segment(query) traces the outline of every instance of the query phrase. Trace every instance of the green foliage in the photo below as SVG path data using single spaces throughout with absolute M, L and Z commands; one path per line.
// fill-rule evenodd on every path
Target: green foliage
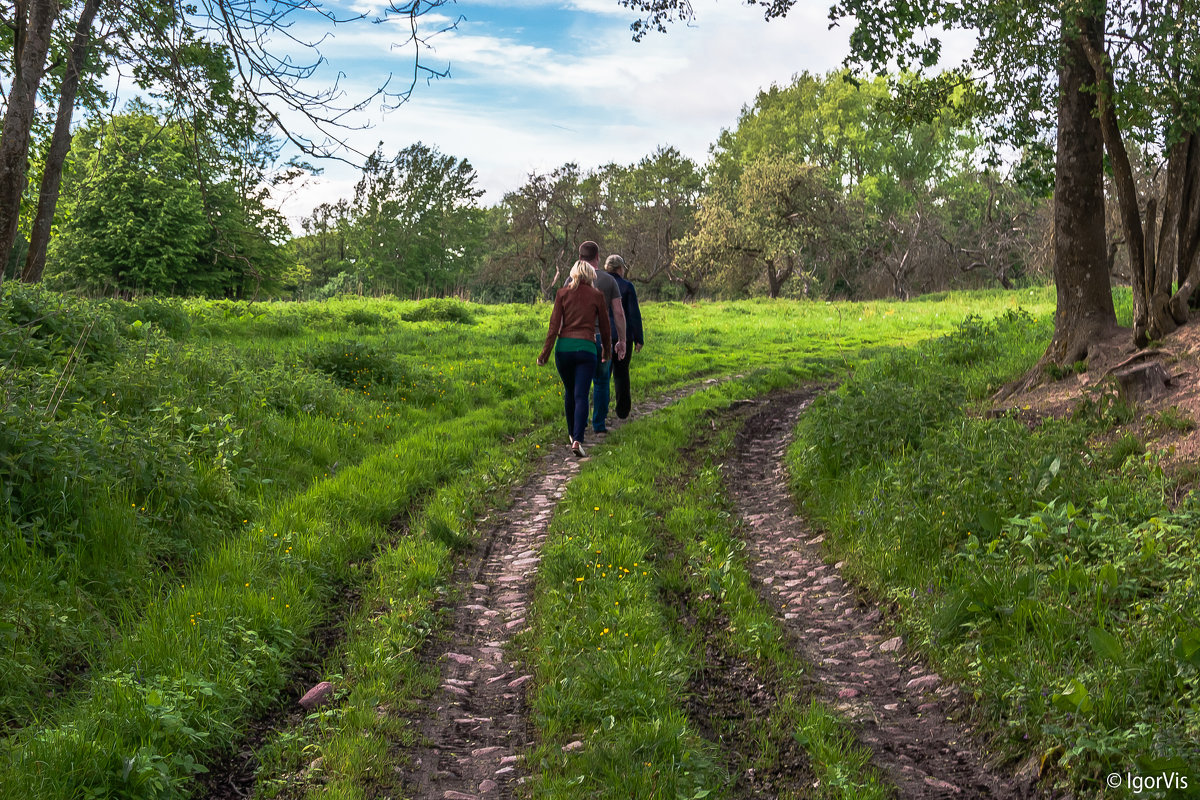
M 477 173 L 468 161 L 440 153 L 437 148 L 417 142 L 387 159 L 380 144 L 364 165 L 353 199 L 319 206 L 303 223 L 305 235 L 292 242 L 291 249 L 296 260 L 310 272 L 309 286 L 298 286 L 305 296 L 329 297 L 343 291 L 387 292 L 400 297 L 453 292 L 462 288 L 480 261 L 486 216 L 476 203 L 483 191 L 476 187 Z
M 772 151 L 782 150 L 801 162 L 820 167 L 832 187 L 849 187 L 849 195 L 884 220 L 911 207 L 919 189 L 946 181 L 966 165 L 966 157 L 976 147 L 960 116 L 949 112 L 934 114 L 932 119 L 917 123 L 901 120 L 886 77 L 863 80 L 852 79 L 846 70 L 837 70 L 820 77 L 804 71 L 787 87 L 774 85 L 758 94 L 753 105 L 744 109 L 735 129 L 722 131 L 714 148 L 714 172 L 726 180 L 735 179 L 748 164 Z M 901 88 L 912 81 L 910 76 L 900 76 L 897 80 Z
M 1195 429 L 1196 423 L 1188 413 L 1174 405 L 1159 412 L 1149 415 L 1148 420 L 1152 427 L 1161 432 L 1169 432 L 1184 433 Z
M 375 386 L 393 386 L 406 378 L 407 374 L 395 353 L 384 351 L 371 344 L 355 341 L 339 343 L 331 343 L 322 351 L 312 356 L 309 362 L 313 368 L 330 376 L 342 386 L 359 390 L 368 390 Z
M 265 194 L 247 195 L 231 176 L 213 165 L 237 158 L 217 151 L 212 142 L 199 151 L 195 145 L 196 131 L 186 125 L 166 123 L 136 107 L 134 112 L 114 118 L 109 124 L 87 126 L 78 133 L 64 179 L 59 215 L 61 221 L 48 258 L 47 281 L 54 287 L 80 289 L 94 294 L 137 293 L 221 296 L 269 285 L 283 269 L 279 248 L 287 232 L 281 216 L 265 207 Z
M 969 315 L 953 334 L 911 350 L 882 353 L 859 368 L 853 379 L 817 399 L 802 425 L 811 432 L 802 437 L 811 443 L 799 457 L 806 474 L 814 481 L 831 479 L 920 450 L 929 436 L 962 415 L 967 392 L 982 383 L 984 390 L 994 388 L 999 380 L 988 367 L 1013 355 L 1015 345 L 1030 346 L 1025 330 L 1032 320 L 1022 312 L 1009 312 L 999 319 L 988 321 Z M 983 370 L 969 383 L 962 378 L 972 370 Z M 930 370 L 929 363 L 943 364 L 942 368 Z
M 794 270 L 807 278 L 803 291 L 826 295 L 875 296 L 890 293 L 903 299 L 919 291 L 992 281 L 1008 287 L 1041 267 L 1035 258 L 1039 200 L 985 164 L 993 162 L 982 152 L 972 115 L 978 109 L 976 85 L 954 72 L 928 78 L 908 73 L 866 80 L 839 69 L 823 76 L 801 73 L 790 85 L 769 87 L 744 109 L 736 127 L 719 135 L 693 244 L 703 244 L 708 230 L 775 226 L 783 236 L 790 235 L 807 262 Z M 839 197 L 841 212 L 822 214 L 822 194 L 812 187 L 804 193 L 812 199 L 780 214 L 771 214 L 769 198 L 782 196 L 763 180 L 763 162 L 778 170 L 779 154 L 822 175 L 825 191 Z M 719 262 L 725 273 L 748 270 L 747 262 L 762 256 L 761 234 L 732 242 Z M 767 196 L 759 206 L 722 201 L 722 195 L 745 194 L 747 180 Z M 806 236 L 788 225 L 813 226 L 823 237 Z M 729 207 L 723 217 L 713 209 Z
M 983 419 L 972 409 L 971 398 L 986 398 L 995 373 L 1017 375 L 1037 360 L 1043 340 L 1029 316 L 1013 315 L 987 323 L 969 319 L 954 335 L 904 354 L 882 354 L 876 366 L 859 368 L 837 395 L 872 391 L 882 374 L 912 381 L 907 394 L 885 386 L 877 407 L 833 401 L 815 404 L 798 427 L 799 440 L 789 453 L 794 483 L 814 518 L 827 528 L 833 556 L 845 560 L 847 571 L 900 609 L 903 632 L 945 672 L 971 687 L 1002 737 L 1001 745 L 1012 754 L 1044 753 L 1056 779 L 1090 792 L 1107 773 L 1131 764 L 1190 763 L 1196 759 L 1192 705 L 1199 701 L 1189 638 L 1197 626 L 1194 575 L 1197 553 L 1185 536 L 1196 513 L 1192 496 L 1178 509 L 1168 508 L 1157 462 L 1138 439 L 1126 433 L 1098 448 L 1096 438 L 1129 420 L 1129 412 L 1112 393 L 1099 393 L 1070 419 L 1043 421 L 1033 429 L 1011 418 Z M 917 415 L 924 423 L 898 447 L 880 450 L 871 458 L 839 458 L 823 449 L 827 432 L 884 430 L 889 441 L 899 438 L 885 418 L 909 414 L 914 397 L 941 396 L 950 408 L 939 415 Z
M 385 318 L 382 314 L 361 308 L 348 311 L 345 316 L 346 322 L 352 325 L 367 327 L 379 327 L 385 324 Z
M 818 270 L 827 274 L 829 254 L 842 251 L 857 223 L 854 207 L 843 202 L 841 192 L 829 186 L 829 178 L 820 170 L 802 162 L 796 155 L 768 148 L 745 164 L 735 179 L 718 172 L 696 216 L 696 231 L 681 243 L 685 264 L 694 270 L 713 272 L 726 285 L 738 291 L 765 277 L 769 296 L 778 297 L 784 284 L 795 277 L 807 287 L 818 279 Z
M 415 307 L 404 314 L 405 320 L 413 322 L 424 322 L 428 321 L 456 323 L 466 325 L 472 325 L 476 323 L 475 313 L 468 304 L 458 300 L 449 298 L 436 298 L 419 302 Z

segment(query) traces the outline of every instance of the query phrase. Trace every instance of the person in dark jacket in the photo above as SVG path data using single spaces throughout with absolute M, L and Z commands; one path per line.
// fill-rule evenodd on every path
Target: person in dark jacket
M 609 315 L 603 295 L 592 286 L 596 276 L 595 268 L 581 259 L 574 264 L 567 285 L 557 292 L 544 346 L 537 359 L 538 366 L 546 365 L 553 347 L 556 367 L 564 385 L 564 408 L 571 441 L 572 452 L 579 457 L 584 457 L 583 443 L 589 407 L 589 390 L 598 366 L 611 360 L 612 343 Z M 599 347 L 593 334 L 598 325 L 600 332 Z
M 629 415 L 631 408 L 631 392 L 629 370 L 631 358 L 634 352 L 640 352 L 644 344 L 644 337 L 640 310 L 634 285 L 627 279 L 628 269 L 624 260 L 620 255 L 612 254 L 605 261 L 605 269 L 615 280 L 619 289 L 625 320 L 625 339 L 621 342 L 625 345 L 623 354 L 618 349 L 618 355 L 613 361 L 611 372 L 615 388 L 617 417 L 624 419 Z

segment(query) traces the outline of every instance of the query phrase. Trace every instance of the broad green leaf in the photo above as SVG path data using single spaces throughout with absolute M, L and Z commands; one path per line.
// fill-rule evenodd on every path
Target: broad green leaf
M 1192 629 L 1181 633 L 1176 637 L 1174 651 L 1177 658 L 1195 667 L 1200 667 L 1200 629 Z
M 1122 661 L 1124 657 L 1124 648 L 1120 640 L 1100 627 L 1092 627 L 1088 633 L 1088 638 L 1091 645 L 1096 654 L 1111 661 L 1118 662 Z
M 1077 678 L 1071 678 L 1063 692 L 1052 694 L 1051 699 L 1053 704 L 1062 711 L 1086 713 L 1092 706 L 1092 701 L 1086 688 Z

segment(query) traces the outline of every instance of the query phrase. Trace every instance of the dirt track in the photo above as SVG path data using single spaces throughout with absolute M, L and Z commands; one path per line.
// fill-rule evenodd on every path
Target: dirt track
M 908 653 L 901 639 L 888 631 L 880 608 L 862 605 L 852 587 L 842 579 L 838 565 L 827 564 L 822 555 L 821 540 L 797 514 L 789 494 L 783 456 L 797 419 L 815 395 L 812 391 L 765 398 L 737 437 L 734 456 L 725 466 L 726 483 L 744 521 L 748 565 L 764 601 L 776 610 L 796 640 L 824 697 L 855 725 L 861 742 L 875 751 L 873 762 L 889 776 L 903 798 L 1023 798 L 1036 796 L 1033 790 L 990 761 L 961 720 L 965 719 L 965 702 L 960 693 Z

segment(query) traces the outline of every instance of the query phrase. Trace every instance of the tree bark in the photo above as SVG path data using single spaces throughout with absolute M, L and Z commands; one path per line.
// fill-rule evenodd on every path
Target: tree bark
M 58 201 L 63 167 L 72 142 L 71 122 L 77 93 L 87 56 L 92 24 L 99 8 L 101 0 L 86 0 L 78 21 L 75 34 L 69 53 L 60 93 L 59 104 L 55 126 L 43 173 L 37 210 L 30 236 L 30 245 L 21 279 L 27 283 L 36 283 L 42 279 L 52 223 Z
M 1170 303 L 1170 311 L 1175 322 L 1181 325 L 1189 320 L 1189 300 L 1200 282 L 1200 271 L 1197 267 L 1197 255 L 1200 250 L 1200 134 L 1193 132 L 1186 138 L 1186 147 L 1182 149 L 1178 168 L 1182 175 L 1182 190 L 1178 223 L 1177 263 L 1176 267 L 1179 286 Z
M 1084 88 L 1095 80 L 1084 48 L 1084 39 L 1099 51 L 1103 49 L 1103 18 L 1090 18 L 1076 26 L 1065 19 L 1063 59 L 1060 68 L 1060 86 L 1054 203 L 1054 272 L 1057 294 L 1054 336 L 1040 364 L 1053 363 L 1064 366 L 1085 358 L 1093 344 L 1115 332 L 1117 327 L 1105 249 L 1103 176 L 1102 171 L 1104 142 L 1099 120 L 1095 115 L 1096 95 Z
M 782 283 L 777 274 L 773 260 L 767 258 L 766 263 L 769 297 L 773 299 L 779 296 Z
M 59 11 L 59 4 L 54 0 L 28 0 L 28 4 L 17 5 L 18 14 L 12 84 L 3 123 L 0 127 L 0 264 L 6 264 L 17 236 L 21 202 L 26 186 L 29 148 L 39 86 L 45 71 L 52 30 Z

